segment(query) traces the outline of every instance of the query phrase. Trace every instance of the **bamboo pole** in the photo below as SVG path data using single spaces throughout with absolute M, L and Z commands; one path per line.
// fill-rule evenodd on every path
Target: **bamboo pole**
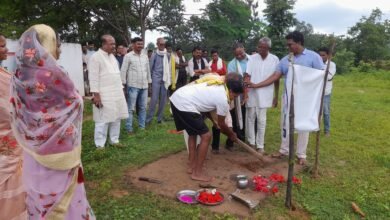
M 333 41 L 332 46 L 329 52 L 330 56 L 329 56 L 324 77 L 324 83 L 323 85 L 321 98 L 320 109 L 318 117 L 318 121 L 319 129 L 316 133 L 316 139 L 315 156 L 315 160 L 312 172 L 312 176 L 313 178 L 317 178 L 319 176 L 318 172 L 319 160 L 320 137 L 321 127 L 321 121 L 323 109 L 323 103 L 325 90 L 328 76 L 329 72 L 330 63 L 332 58 L 333 50 L 334 52 L 335 42 L 333 38 Z
M 287 186 L 286 195 L 285 206 L 290 209 L 292 209 L 292 187 L 293 185 L 292 180 L 294 173 L 294 151 L 295 153 L 294 146 L 294 119 L 295 115 L 294 110 L 294 82 L 295 70 L 293 64 L 294 66 L 294 56 L 291 52 L 288 59 L 290 60 L 292 67 L 292 81 L 290 98 L 289 103 L 290 107 L 289 108 L 289 150 L 288 171 Z

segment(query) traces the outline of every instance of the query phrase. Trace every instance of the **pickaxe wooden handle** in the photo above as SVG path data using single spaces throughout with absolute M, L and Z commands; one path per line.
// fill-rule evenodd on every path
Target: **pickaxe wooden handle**
M 248 151 L 257 158 L 263 162 L 267 162 L 262 154 L 259 153 L 251 147 L 239 139 L 237 137 L 236 143 L 240 146 L 247 150 Z

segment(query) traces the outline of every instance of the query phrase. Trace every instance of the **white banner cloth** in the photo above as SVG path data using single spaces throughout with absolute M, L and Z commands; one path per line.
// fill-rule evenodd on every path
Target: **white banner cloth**
M 290 65 L 286 80 L 286 90 L 283 99 L 283 104 L 284 124 L 287 131 L 288 131 L 289 110 L 290 104 L 292 79 L 294 78 L 294 126 L 296 132 L 310 132 L 319 130 L 318 118 L 319 114 L 324 80 L 325 71 L 294 64 L 294 66 Z M 293 78 L 293 72 L 295 73 Z

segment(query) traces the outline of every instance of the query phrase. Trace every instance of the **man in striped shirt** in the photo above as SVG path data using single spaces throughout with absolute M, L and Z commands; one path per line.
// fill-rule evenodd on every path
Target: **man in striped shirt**
M 121 70 L 122 83 L 127 85 L 128 101 L 127 99 L 129 116 L 126 122 L 126 129 L 129 135 L 133 134 L 133 128 L 132 124 L 133 120 L 133 114 L 135 110 L 136 105 L 138 102 L 138 124 L 140 129 L 145 129 L 146 113 L 147 100 L 148 92 L 148 85 L 152 82 L 151 77 L 149 62 L 148 56 L 141 52 L 144 46 L 144 42 L 141 38 L 137 37 L 132 40 L 133 50 L 127 54 L 124 58 Z

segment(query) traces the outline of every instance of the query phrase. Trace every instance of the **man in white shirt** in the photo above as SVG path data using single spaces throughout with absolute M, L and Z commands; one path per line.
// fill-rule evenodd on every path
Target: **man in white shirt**
M 246 134 L 249 144 L 256 147 L 257 151 L 260 153 L 264 153 L 264 140 L 266 124 L 266 116 L 267 108 L 271 107 L 273 103 L 274 83 L 268 86 L 260 88 L 248 88 L 248 99 L 246 105 Z M 279 61 L 279 58 L 269 52 L 271 45 L 271 41 L 268 37 L 264 37 L 259 40 L 257 49 L 259 53 L 253 54 L 247 64 L 247 73 L 252 83 L 259 83 L 266 79 L 273 74 Z M 257 133 L 255 130 L 255 122 L 257 118 Z
M 192 53 L 193 57 L 188 61 L 188 73 L 190 76 L 190 82 L 194 81 L 198 79 L 205 74 L 210 73 L 210 69 L 208 61 L 204 58 L 202 56 L 202 50 L 199 46 L 195 46 L 192 51 Z
M 333 78 L 336 73 L 336 64 L 330 60 L 329 69 L 326 85 L 323 103 L 323 111 L 324 131 L 326 136 L 329 137 L 330 135 L 330 104 Z M 329 54 L 329 49 L 325 47 L 318 49 L 319 54 L 324 62 L 325 66 L 327 66 L 329 61 L 329 58 L 331 54 Z
M 218 125 L 222 133 L 226 134 L 232 141 L 236 141 L 237 136 L 228 126 L 225 122 L 225 118 L 229 111 L 229 102 L 243 92 L 243 85 L 242 76 L 235 73 L 227 74 L 225 81 L 215 82 L 210 85 L 208 81 L 202 82 L 202 79 L 196 83 L 187 85 L 177 90 L 170 98 L 171 102 L 172 110 L 177 130 L 185 130 L 189 136 L 188 142 L 189 154 L 189 164 L 188 173 L 190 173 L 193 180 L 204 181 L 212 181 L 213 178 L 205 174 L 202 170 L 204 161 L 206 157 L 211 138 L 211 134 L 202 116 L 202 113 L 207 113 L 215 110 L 218 117 Z M 201 139 L 200 144 L 196 147 L 196 137 L 199 135 Z
M 138 125 L 140 129 L 145 129 L 146 113 L 147 100 L 148 92 L 148 84 L 152 82 L 151 77 L 149 61 L 147 54 L 141 52 L 144 46 L 144 42 L 140 37 L 135 37 L 132 41 L 133 50 L 129 53 L 124 56 L 121 72 L 122 83 L 127 85 L 128 103 L 127 101 L 128 107 L 129 116 L 126 122 L 126 129 L 129 135 L 133 134 L 133 114 L 135 110 L 136 104 L 138 109 Z
M 104 148 L 107 137 L 107 133 L 109 128 L 110 143 L 113 145 L 119 145 L 120 125 L 120 120 L 128 117 L 128 112 L 126 102 L 122 88 L 123 88 L 118 63 L 113 53 L 115 49 L 115 39 L 110 35 L 103 35 L 101 38 L 102 45 L 100 49 L 92 55 L 88 63 L 88 67 L 90 86 L 90 90 L 93 95 L 93 118 L 95 122 L 95 131 L 94 138 L 96 147 L 101 149 Z

